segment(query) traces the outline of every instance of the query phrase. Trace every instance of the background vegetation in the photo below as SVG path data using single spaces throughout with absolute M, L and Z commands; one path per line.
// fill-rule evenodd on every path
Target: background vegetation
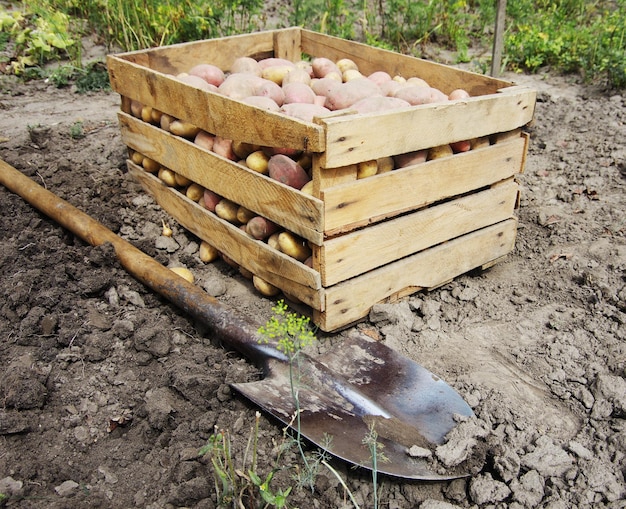
M 287 26 L 298 26 L 419 56 L 430 43 L 454 52 L 458 62 L 474 62 L 477 72 L 488 70 L 495 18 L 495 0 L 296 0 L 276 4 L 275 15 L 267 7 L 275 4 L 256 0 L 26 0 L 19 2 L 0 1 L 0 71 L 26 76 L 39 73 L 42 65 L 51 59 L 67 58 L 74 66 L 54 78 L 60 82 L 85 73 L 81 66 L 81 37 L 92 33 L 110 47 L 124 51 Z M 546 1 L 517 0 L 508 2 L 503 67 L 509 70 L 534 73 L 547 69 L 562 73 L 573 73 L 588 81 L 602 81 L 614 88 L 626 88 L 626 0 L 572 0 Z M 475 48 L 482 48 L 482 57 L 475 57 Z

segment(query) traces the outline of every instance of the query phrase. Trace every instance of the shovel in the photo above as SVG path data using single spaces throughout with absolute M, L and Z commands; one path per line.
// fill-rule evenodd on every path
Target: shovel
M 423 367 L 386 346 L 362 334 L 354 333 L 346 338 L 334 338 L 326 353 L 301 352 L 299 363 L 298 401 L 300 410 L 299 427 L 295 423 L 296 403 L 292 394 L 289 359 L 271 343 L 264 343 L 258 331 L 260 325 L 238 314 L 118 236 L 94 219 L 40 186 L 4 161 L 0 160 L 0 182 L 50 218 L 91 245 L 112 244 L 121 265 L 135 278 L 211 329 L 222 341 L 260 366 L 266 376 L 261 381 L 233 384 L 235 389 L 281 422 L 291 427 L 303 437 L 332 455 L 360 467 L 401 478 L 420 480 L 448 480 L 469 475 L 466 471 L 443 469 L 434 459 L 414 452 L 434 449 L 446 441 L 446 436 L 457 424 L 458 416 L 472 416 L 473 412 L 464 400 L 444 381 Z M 380 454 L 374 467 L 372 455 L 364 439 L 376 431 Z

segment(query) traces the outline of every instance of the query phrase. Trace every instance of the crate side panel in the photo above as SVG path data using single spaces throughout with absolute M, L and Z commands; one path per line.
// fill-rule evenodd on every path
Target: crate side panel
M 229 70 L 233 61 L 240 56 L 254 56 L 258 58 L 262 58 L 273 55 L 274 45 L 274 33 L 270 31 L 259 32 L 199 41 L 188 42 L 143 50 L 116 54 L 115 57 L 167 74 L 177 74 L 181 72 L 187 72 L 190 68 L 199 63 L 210 63 L 219 67 L 225 71 Z
M 293 27 L 292 28 L 280 29 L 273 32 L 273 36 L 274 56 L 278 58 L 283 58 L 295 62 L 302 59 L 301 38 L 301 29 Z
M 322 152 L 325 148 L 325 140 L 322 127 L 277 113 L 267 111 L 221 95 L 196 88 L 174 78 L 142 66 L 116 58 L 109 58 L 109 73 L 112 89 L 122 96 L 137 100 L 158 110 L 195 125 L 213 134 L 217 134 L 226 138 L 270 147 L 286 147 L 315 152 Z
M 326 313 L 314 313 L 316 322 L 324 331 L 332 331 L 350 324 L 366 316 L 373 305 L 403 291 L 407 294 L 424 289 L 435 287 L 475 268 L 486 264 L 511 252 L 514 246 L 517 226 L 517 220 L 513 218 L 468 234 L 372 271 L 353 279 L 326 289 Z
M 131 176 L 143 186 L 155 199 L 158 204 L 188 230 L 255 274 L 275 279 L 276 277 L 295 282 L 313 289 L 321 289 L 321 280 L 317 272 L 261 242 L 253 239 L 235 226 L 221 219 L 166 185 L 157 178 L 130 162 L 127 162 Z
M 119 113 L 118 117 L 120 122 L 122 137 L 127 146 L 157 161 L 164 166 L 217 193 L 279 224 L 318 245 L 323 241 L 323 205 L 321 201 L 282 184 L 201 148 L 190 142 L 123 113 Z
M 379 113 L 339 116 L 318 119 L 326 132 L 326 149 L 319 162 L 323 168 L 332 168 L 409 152 L 512 130 L 527 124 L 533 119 L 536 91 L 523 87 L 511 87 L 515 89 L 505 93 L 435 104 L 417 106 L 386 113 Z
M 323 287 L 328 287 L 335 284 L 438 244 L 509 218 L 513 215 L 519 187 L 511 178 L 506 182 L 491 189 L 469 195 L 436 205 L 399 218 L 355 231 L 326 241 L 321 248 L 320 263 Z
M 325 228 L 327 234 L 339 231 L 346 231 L 355 225 L 362 225 L 380 218 L 388 217 L 454 196 L 466 193 L 505 179 L 521 171 L 526 144 L 525 139 L 521 137 L 482 148 L 444 158 L 426 162 L 410 167 L 336 186 L 322 191 L 321 195 L 325 208 Z
M 416 76 L 426 80 L 430 85 L 439 89 L 448 95 L 453 89 L 461 88 L 467 90 L 472 96 L 490 94 L 494 93 L 499 89 L 510 86 L 509 82 L 435 63 L 414 57 L 399 54 L 395 52 L 306 30 L 302 30 L 301 37 L 303 51 L 312 56 L 322 56 L 335 60 L 342 58 L 349 58 L 356 62 L 363 74 L 368 75 L 376 71 L 386 71 L 392 76 L 398 75 L 406 78 Z

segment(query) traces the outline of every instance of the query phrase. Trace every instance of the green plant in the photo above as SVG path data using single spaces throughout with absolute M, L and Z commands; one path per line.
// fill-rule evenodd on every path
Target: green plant
M 74 139 L 80 139 L 85 137 L 84 127 L 82 121 L 75 121 L 70 127 L 70 136 Z
M 370 456 L 372 463 L 372 479 L 373 487 L 374 509 L 378 509 L 378 461 L 385 462 L 389 460 L 384 454 L 383 449 L 384 445 L 378 442 L 378 434 L 375 430 L 375 426 L 373 422 L 369 425 L 369 433 L 363 438 L 363 444 L 367 446 L 370 452 Z
M 260 327 L 259 332 L 262 337 L 260 341 L 267 343 L 276 342 L 277 348 L 287 356 L 289 365 L 289 378 L 291 395 L 295 408 L 295 415 L 296 443 L 305 466 L 305 471 L 309 473 L 313 472 L 315 463 L 311 463 L 304 451 L 301 433 L 301 413 L 299 393 L 301 388 L 301 354 L 304 349 L 315 341 L 316 337 L 309 324 L 310 318 L 287 311 L 289 306 L 281 299 L 272 309 L 273 315 L 264 326 Z
M 257 471 L 258 440 L 259 422 L 261 414 L 256 412 L 254 426 L 249 436 L 247 446 L 239 463 L 236 458 L 228 431 L 216 431 L 199 451 L 199 456 L 208 455 L 213 469 L 217 502 L 219 507 L 238 509 L 242 507 L 271 507 L 282 508 L 286 507 L 287 498 L 291 491 L 291 487 L 274 491 L 270 485 L 279 468 L 274 466 L 264 478 Z M 275 465 L 278 465 L 284 448 L 280 448 Z

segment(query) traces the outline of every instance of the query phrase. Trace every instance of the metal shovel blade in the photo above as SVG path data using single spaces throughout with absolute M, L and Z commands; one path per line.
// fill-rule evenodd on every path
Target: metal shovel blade
M 436 446 L 444 443 L 446 434 L 456 426 L 455 415 L 470 416 L 474 413 L 464 400 L 444 381 L 417 363 L 399 354 L 385 345 L 366 336 L 356 334 L 333 345 L 331 352 L 319 356 L 306 354 L 295 366 L 272 358 L 267 364 L 267 375 L 263 380 L 233 385 L 233 387 L 283 423 L 299 431 L 302 436 L 335 456 L 367 469 L 373 469 L 372 454 L 364 441 L 373 429 L 381 446 L 376 467 L 378 472 L 403 478 L 419 480 L 448 480 L 468 475 L 467 472 L 436 471 L 432 459 L 425 457 L 415 457 L 408 453 L 413 446 L 432 452 Z M 295 397 L 298 401 L 300 410 L 300 424 L 295 419 Z

